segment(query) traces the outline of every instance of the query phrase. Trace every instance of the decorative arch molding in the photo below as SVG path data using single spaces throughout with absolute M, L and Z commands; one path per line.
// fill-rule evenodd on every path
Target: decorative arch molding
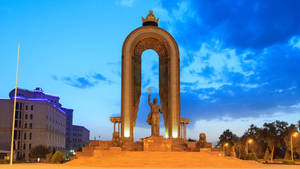
M 146 26 L 139 27 L 130 33 L 124 41 L 122 49 L 122 76 L 121 111 L 121 137 L 124 139 L 129 138 L 127 139 L 133 140 L 134 127 L 135 127 L 141 92 L 141 56 L 144 51 L 148 49 L 153 49 L 159 56 L 159 90 L 160 102 L 162 107 L 163 113 L 166 137 L 169 138 L 180 138 L 180 72 L 179 68 L 180 62 L 178 46 L 174 38 L 166 31 L 154 25 L 150 25 L 146 24 Z

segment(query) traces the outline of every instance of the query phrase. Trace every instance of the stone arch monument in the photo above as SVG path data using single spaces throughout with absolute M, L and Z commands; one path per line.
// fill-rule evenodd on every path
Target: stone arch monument
M 178 47 L 176 42 L 172 36 L 168 32 L 163 29 L 158 27 L 158 19 L 153 14 L 151 10 L 146 18 L 142 18 L 143 26 L 140 27 L 131 32 L 124 41 L 122 49 L 122 82 L 121 105 L 121 139 L 133 140 L 133 136 L 141 94 L 141 56 L 144 51 L 148 49 L 153 49 L 159 56 L 159 92 L 161 108 L 163 114 L 165 129 L 165 138 L 180 138 L 180 67 L 180 60 Z

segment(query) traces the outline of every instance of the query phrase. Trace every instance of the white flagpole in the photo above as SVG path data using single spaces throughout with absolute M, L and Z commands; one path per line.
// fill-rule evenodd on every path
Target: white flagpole
M 13 115 L 12 127 L 11 144 L 10 159 L 10 165 L 14 164 L 13 163 L 13 152 L 14 134 L 15 120 L 16 104 L 17 88 L 18 75 L 19 59 L 20 43 L 18 45 L 17 65 L 16 76 L 16 82 L 15 89 L 14 100 Z

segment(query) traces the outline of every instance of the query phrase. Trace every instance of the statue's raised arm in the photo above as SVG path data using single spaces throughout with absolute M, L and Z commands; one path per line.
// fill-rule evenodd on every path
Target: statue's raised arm
M 151 94 L 149 92 L 148 99 L 148 103 L 151 108 L 152 103 L 151 102 Z

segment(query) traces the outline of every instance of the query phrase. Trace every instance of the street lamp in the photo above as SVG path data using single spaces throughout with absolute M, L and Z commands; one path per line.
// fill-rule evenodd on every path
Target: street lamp
M 226 147 L 230 146 L 229 145 L 229 144 L 230 143 L 226 142 L 223 147 L 224 155 L 225 157 L 226 153 Z
M 293 132 L 291 135 L 290 141 L 291 147 L 291 157 L 292 161 L 294 161 L 293 152 L 293 140 L 292 142 L 293 138 L 293 137 L 297 137 L 299 133 L 297 132 Z
M 251 138 L 247 140 L 247 146 L 246 144 L 247 150 L 248 151 L 246 151 L 248 155 L 249 151 L 249 144 L 251 144 L 255 141 Z

